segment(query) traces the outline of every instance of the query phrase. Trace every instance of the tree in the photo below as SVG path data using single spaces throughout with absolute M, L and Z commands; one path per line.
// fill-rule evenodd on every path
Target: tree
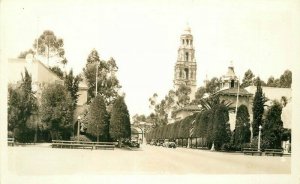
M 90 64 L 95 63 L 93 64 L 97 63 L 100 63 L 100 58 L 98 53 L 96 49 L 93 49 L 88 56 L 87 60 L 87 64 Z
M 177 101 L 177 105 L 180 107 L 183 107 L 189 104 L 190 102 L 190 98 L 189 96 L 191 92 L 191 88 L 188 86 L 184 84 L 180 85 L 178 89 L 176 91 L 176 95 L 178 99 Z
M 196 118 L 196 122 L 194 133 L 195 131 L 195 136 L 198 137 L 202 138 L 202 147 L 203 145 L 203 140 L 206 140 L 208 135 L 208 127 L 210 115 L 211 111 L 209 110 L 205 110 L 198 114 Z
M 253 84 L 255 82 L 253 81 L 255 76 L 250 69 L 249 69 L 245 72 L 244 77 L 242 81 L 241 88 L 244 88 L 249 86 Z
M 206 83 L 206 92 L 210 94 L 212 94 L 216 92 L 220 89 L 220 83 L 221 83 L 220 79 L 219 79 L 215 77 L 214 76 L 211 80 Z
M 195 94 L 195 99 L 193 103 L 196 104 L 200 104 L 200 98 L 201 100 L 206 92 L 206 88 L 202 86 L 198 88 Z
M 42 93 L 41 104 L 41 109 L 40 113 L 41 117 L 41 121 L 43 122 L 43 126 L 44 130 L 49 131 L 52 139 L 63 139 L 65 140 L 70 138 L 73 126 L 72 122 L 73 118 L 73 103 L 71 95 L 69 94 L 64 86 L 59 84 L 49 84 Z
M 95 97 L 96 87 L 96 77 L 97 69 L 98 67 L 97 84 L 97 92 L 98 94 L 103 96 L 106 104 L 107 106 L 113 103 L 113 101 L 117 98 L 118 94 L 118 91 L 121 87 L 117 78 L 115 74 L 117 72 L 118 68 L 114 59 L 112 58 L 111 58 L 107 61 L 103 61 L 99 59 L 99 57 L 98 53 L 94 48 L 89 55 L 87 59 L 86 67 L 83 69 L 85 77 L 87 81 L 88 87 L 88 101 L 92 101 L 90 100 Z
M 250 141 L 251 134 L 250 129 L 250 118 L 248 110 L 246 106 L 244 105 L 240 105 L 237 110 L 237 115 L 235 128 L 234 135 L 234 144 L 237 146 L 239 146 L 245 143 L 249 143 Z
M 115 101 L 113 105 L 111 114 L 110 123 L 110 127 L 109 131 L 111 138 L 115 139 L 119 141 L 119 146 L 121 146 L 121 140 L 125 138 L 130 138 L 131 134 L 131 129 L 129 112 L 128 111 L 126 103 L 125 105 L 124 97 L 118 97 Z
M 211 137 L 210 139 L 214 145 L 216 150 L 219 150 L 223 144 L 229 142 L 230 140 L 230 134 L 228 134 L 228 129 L 229 123 L 228 124 L 229 119 L 229 116 L 228 107 L 223 104 L 220 104 L 214 109 L 212 119 L 212 134 L 208 135 Z
M 22 81 L 20 85 L 15 88 L 11 86 L 8 88 L 9 92 L 8 101 L 8 130 L 13 132 L 16 139 L 20 142 L 29 142 L 33 140 L 34 129 L 32 123 L 34 122 L 29 121 L 32 116 L 37 113 L 38 109 L 37 100 L 35 97 L 31 87 L 32 79 L 28 72 L 26 68 L 25 69 L 24 77 L 22 73 Z
M 271 75 L 268 79 L 267 84 L 268 87 L 277 87 L 277 85 L 274 77 L 272 76 Z
M 31 54 L 34 55 L 35 53 L 32 49 L 28 49 L 28 50 L 20 53 L 18 57 L 20 59 L 25 59 L 27 54 Z
M 61 63 L 65 65 L 67 62 L 67 61 L 64 55 L 65 55 L 65 51 L 63 47 L 64 45 L 63 41 L 61 38 L 57 38 L 53 31 L 49 30 L 45 30 L 41 36 L 34 42 L 33 47 L 37 50 L 37 54 L 46 58 L 47 60 L 48 66 L 49 64 L 49 59 L 52 58 L 59 59 Z
M 260 86 L 267 86 L 267 84 L 262 80 L 258 77 L 256 77 L 253 81 L 254 86 L 255 86 L 259 85 L 257 84 L 260 83 Z
M 229 122 L 229 110 L 233 109 L 230 107 L 232 103 L 225 100 L 220 100 L 218 96 L 211 96 L 210 98 L 202 99 L 200 103 L 204 112 L 208 113 L 207 134 L 207 140 L 210 146 L 214 145 L 216 149 L 220 149 L 222 145 L 230 140 L 230 134 L 229 136 L 230 131 L 228 131 L 229 125 L 228 120 Z
M 63 71 L 61 70 L 62 69 L 57 66 L 53 66 L 55 67 L 49 67 L 50 70 L 54 73 L 61 79 L 63 79 L 64 75 Z
M 258 135 L 259 130 L 259 126 L 262 125 L 262 121 L 263 117 L 265 103 L 267 100 L 263 92 L 261 86 L 260 79 L 258 76 L 257 85 L 257 89 L 254 97 L 252 110 L 253 114 L 253 120 L 252 127 L 253 137 Z
M 105 104 L 102 96 L 99 95 L 95 97 L 91 104 L 89 108 L 88 117 L 87 133 L 88 133 L 93 136 L 97 137 L 97 143 L 99 140 L 99 135 L 102 139 L 103 140 L 108 140 L 109 134 L 109 116 L 106 110 Z
M 74 76 L 73 74 L 73 70 L 71 69 L 69 73 L 69 74 L 66 75 L 64 79 L 64 84 L 67 90 L 70 94 L 73 102 L 73 107 L 75 111 L 75 109 L 78 101 L 79 93 L 78 95 L 79 87 L 79 82 L 83 79 L 81 79 L 80 75 Z
M 280 87 L 285 88 L 291 88 L 292 80 L 292 72 L 289 70 L 287 70 L 281 75 L 279 81 L 280 79 Z
M 146 120 L 146 116 L 144 115 L 140 115 L 136 114 L 132 117 L 133 123 L 138 125 L 138 123 L 143 122 L 147 121 Z
M 263 124 L 262 135 L 262 139 L 268 143 L 267 147 L 270 148 L 281 148 L 281 142 L 283 130 L 283 123 L 281 119 L 282 107 L 282 105 L 277 101 L 273 101 L 273 105 L 269 108 L 266 114 L 265 121 Z

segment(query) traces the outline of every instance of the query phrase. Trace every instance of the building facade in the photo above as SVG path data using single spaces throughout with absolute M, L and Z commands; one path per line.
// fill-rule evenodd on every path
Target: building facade
M 243 88 L 239 88 L 239 83 L 238 78 L 235 73 L 234 71 L 234 67 L 231 62 L 231 64 L 228 68 L 227 73 L 221 77 L 220 90 L 218 91 L 214 94 L 212 95 L 218 96 L 221 101 L 224 100 L 231 103 L 230 107 L 235 110 L 233 110 L 229 111 L 229 119 L 230 129 L 233 131 L 235 128 L 235 123 L 236 117 L 235 108 L 240 106 L 241 105 L 245 105 L 247 108 L 250 115 L 250 123 L 252 120 L 252 110 L 253 94 L 249 92 L 245 89 Z

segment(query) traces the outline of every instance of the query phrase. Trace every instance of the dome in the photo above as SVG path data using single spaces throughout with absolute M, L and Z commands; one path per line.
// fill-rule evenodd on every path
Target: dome
M 189 26 L 188 24 L 184 30 L 184 33 L 182 34 L 191 34 L 191 28 Z

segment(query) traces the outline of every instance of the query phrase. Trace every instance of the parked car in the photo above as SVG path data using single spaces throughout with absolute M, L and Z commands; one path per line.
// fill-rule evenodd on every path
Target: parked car
M 174 142 L 168 142 L 168 148 L 176 148 L 176 143 Z
M 168 147 L 169 142 L 164 142 L 162 146 L 164 147 Z
M 137 142 L 139 141 L 130 141 L 129 147 L 135 147 L 139 148 L 140 146 L 141 145 Z
M 163 142 L 158 141 L 156 144 L 156 146 L 163 146 Z
M 137 142 L 139 141 L 133 140 L 124 140 L 122 143 L 124 146 L 135 147 L 139 148 L 140 146 L 141 145 Z

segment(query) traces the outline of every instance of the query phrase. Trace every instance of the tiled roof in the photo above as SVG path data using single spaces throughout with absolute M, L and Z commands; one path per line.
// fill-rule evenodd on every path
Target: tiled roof
M 231 88 L 227 89 L 221 90 L 215 93 L 214 95 L 220 94 L 225 95 L 232 95 L 236 96 L 238 92 L 238 88 Z M 249 93 L 246 89 L 240 88 L 239 91 L 239 95 L 244 96 L 253 96 L 253 94 Z
M 199 111 L 202 109 L 196 105 L 189 105 L 184 107 L 183 107 L 174 111 L 176 113 L 180 111 Z

